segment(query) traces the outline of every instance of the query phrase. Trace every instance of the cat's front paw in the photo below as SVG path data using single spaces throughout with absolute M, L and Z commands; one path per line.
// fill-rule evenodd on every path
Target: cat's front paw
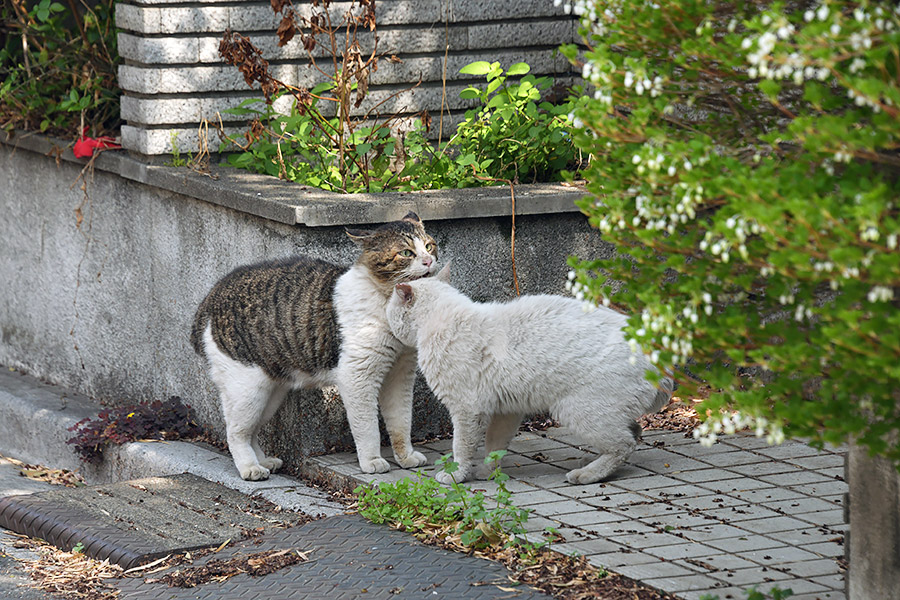
M 594 483 L 601 480 L 603 474 L 596 471 L 596 470 L 585 467 L 569 471 L 566 476 L 569 483 L 574 484 L 587 484 Z
M 458 470 L 452 473 L 448 473 L 445 471 L 440 471 L 435 473 L 434 478 L 440 483 L 449 485 L 454 483 L 463 483 L 469 479 L 467 472 Z
M 417 451 L 413 451 L 404 458 L 395 455 L 395 459 L 400 466 L 405 469 L 411 469 L 425 465 L 428 461 L 424 454 Z
M 270 474 L 270 470 L 262 465 L 250 465 L 250 466 L 239 468 L 240 475 L 244 480 L 253 481 L 258 481 L 268 479 Z
M 475 474 L 475 478 L 479 480 L 488 480 L 499 465 L 498 463 L 494 462 L 488 464 L 483 464 L 478 467 Z
M 367 460 L 360 459 L 359 463 L 362 472 L 367 474 L 384 473 L 389 471 L 391 467 L 387 460 L 380 457 Z
M 283 461 L 276 457 L 267 457 L 259 461 L 261 466 L 267 469 L 271 472 L 277 471 L 283 465 Z

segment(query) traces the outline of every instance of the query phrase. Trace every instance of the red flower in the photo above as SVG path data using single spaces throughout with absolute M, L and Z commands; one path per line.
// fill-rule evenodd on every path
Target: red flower
M 115 138 L 108 136 L 102 136 L 97 138 L 85 137 L 83 134 L 80 139 L 74 143 L 73 153 L 76 158 L 88 158 L 92 156 L 96 148 L 120 148 L 121 146 L 116 142 Z

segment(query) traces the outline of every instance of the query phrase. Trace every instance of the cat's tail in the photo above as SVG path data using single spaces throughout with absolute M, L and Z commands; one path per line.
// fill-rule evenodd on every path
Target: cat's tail
M 660 410 L 668 404 L 674 391 L 674 380 L 670 377 L 662 377 L 659 381 L 653 407 L 651 412 L 656 412 Z
M 210 319 L 207 308 L 207 301 L 205 298 L 198 308 L 197 312 L 193 321 L 190 333 L 190 341 L 193 348 L 198 355 L 205 356 L 204 348 L 203 337 L 204 332 L 210 321 Z

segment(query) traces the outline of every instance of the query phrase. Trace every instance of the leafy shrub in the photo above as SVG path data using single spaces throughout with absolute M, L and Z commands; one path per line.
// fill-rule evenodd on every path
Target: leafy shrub
M 572 107 L 570 102 L 557 105 L 540 101 L 541 92 L 552 85 L 551 79 L 530 77 L 526 63 L 515 64 L 505 73 L 498 63 L 476 62 L 462 69 L 464 73 L 487 76 L 487 90 L 471 87 L 461 92 L 464 98 L 481 100 L 482 106 L 467 113 L 467 119 L 450 141 L 435 150 L 424 136 L 431 117 L 424 111 L 418 120 L 402 122 L 396 115 L 384 116 L 378 113 L 380 102 L 357 114 L 368 96 L 370 75 L 378 68 L 375 4 L 364 0 L 351 0 L 337 18 L 329 9 L 331 1 L 313 2 L 306 13 L 297 12 L 291 0 L 272 0 L 272 11 L 283 16 L 277 32 L 280 47 L 298 34 L 313 67 L 323 76 L 323 82 L 311 90 L 290 85 L 273 77 L 261 52 L 246 36 L 227 30 L 218 49 L 225 62 L 239 68 L 248 85 L 259 84 L 265 103 L 260 109 L 253 106 L 264 101 L 253 98 L 224 113 L 252 119 L 243 141 L 219 131 L 224 140 L 219 152 L 239 150 L 227 159 L 234 166 L 333 191 L 349 193 L 394 190 L 402 191 L 483 185 L 497 180 L 556 180 L 575 157 L 574 145 L 565 130 Z M 330 52 L 331 70 L 320 68 L 313 50 L 318 47 Z M 376 49 L 364 51 L 358 39 L 360 27 L 375 39 Z M 290 114 L 281 114 L 272 107 L 273 101 L 291 96 Z M 525 76 L 517 83 L 506 83 L 509 76 Z M 333 113 L 320 110 L 320 99 Z
M 231 145 L 238 145 L 242 151 L 229 155 L 227 160 L 232 166 L 332 191 L 347 193 L 363 191 L 372 192 L 403 188 L 403 182 L 409 180 L 418 161 L 430 162 L 433 151 L 424 139 L 420 127 L 411 131 L 400 141 L 392 135 L 388 125 L 358 127 L 338 145 L 330 132 L 341 129 L 340 117 L 327 119 L 319 113 L 317 96 L 330 87 L 327 83 L 312 90 L 313 98 L 307 106 L 294 101 L 289 114 L 278 113 L 272 106 L 258 99 L 248 99 L 236 108 L 224 111 L 229 114 L 252 118 L 253 141 L 242 146 L 239 140 L 232 139 L 221 147 L 220 151 L 227 151 Z M 344 153 L 353 159 L 341 161 Z M 405 159 L 397 166 L 398 156 Z
M 102 461 L 105 448 L 111 444 L 123 444 L 139 440 L 168 440 L 194 437 L 203 433 L 202 428 L 197 424 L 195 412 L 190 406 L 184 404 L 179 396 L 172 396 L 166 401 L 156 401 L 101 411 L 95 419 L 85 418 L 68 429 L 77 434 L 66 442 L 75 446 L 75 450 L 83 461 L 97 465 Z
M 478 100 L 480 105 L 466 112 L 466 119 L 459 126 L 455 135 L 447 144 L 479 172 L 489 174 L 491 178 L 512 180 L 518 182 L 559 181 L 564 169 L 571 168 L 576 158 L 576 151 L 568 131 L 571 125 L 568 116 L 575 106 L 572 100 L 557 104 L 542 100 L 542 93 L 552 88 L 553 80 L 549 77 L 537 78 L 529 74 L 530 68 L 526 63 L 513 63 L 505 73 L 498 62 L 477 61 L 462 68 L 460 73 L 486 76 L 487 86 L 483 89 L 471 85 L 460 93 L 461 98 Z M 515 83 L 506 83 L 510 77 L 522 77 Z
M 767 5 L 677 0 L 647 10 L 644 1 L 616 0 L 574 3 L 588 47 L 582 73 L 596 88 L 592 99 L 576 111 L 576 144 L 593 157 L 585 175 L 592 195 L 579 205 L 607 240 L 619 247 L 620 256 L 607 260 L 573 260 L 573 293 L 587 301 L 617 304 L 634 313 L 626 333 L 662 368 L 674 371 L 688 393 L 706 385 L 712 393 L 702 406 L 711 416 L 698 432 L 710 444 L 718 433 L 752 423 L 774 443 L 788 436 L 808 436 L 814 445 L 855 439 L 873 451 L 900 462 L 900 284 L 898 148 L 900 144 L 900 9 L 894 3 L 842 1 Z M 577 62 L 575 46 L 563 51 Z
M 3 4 L 2 14 L 3 28 L 6 32 L 0 54 L 0 123 L 6 131 L 16 127 L 75 138 L 89 130 L 95 136 L 117 131 L 119 125 L 119 89 L 116 76 L 118 61 L 113 0 L 82 1 L 79 9 L 74 2 L 67 7 L 51 0 L 28 3 L 24 0 L 9 0 Z
M 227 161 L 233 166 L 337 192 L 379 192 L 387 190 L 406 191 L 452 187 L 473 187 L 493 183 L 495 179 L 530 182 L 559 180 L 564 169 L 575 164 L 576 150 L 567 130 L 574 103 L 569 101 L 554 105 L 541 99 L 541 92 L 553 86 L 552 78 L 526 75 L 531 68 L 525 63 L 516 63 L 505 73 L 499 64 L 481 61 L 465 66 L 460 72 L 486 76 L 487 83 L 484 89 L 472 85 L 461 92 L 463 98 L 480 100 L 479 106 L 467 112 L 455 135 L 438 150 L 428 142 L 422 121 L 416 120 L 406 132 L 395 134 L 392 120 L 370 126 L 355 125 L 349 134 L 337 145 L 333 133 L 347 126 L 340 110 L 333 118 L 325 118 L 318 108 L 320 96 L 334 88 L 334 82 L 327 82 L 313 89 L 305 102 L 295 99 L 289 114 L 282 114 L 261 99 L 249 99 L 225 113 L 252 119 L 248 143 L 230 137 L 219 151 L 237 147 L 240 151 L 229 156 Z M 506 83 L 509 76 L 523 76 L 517 83 Z

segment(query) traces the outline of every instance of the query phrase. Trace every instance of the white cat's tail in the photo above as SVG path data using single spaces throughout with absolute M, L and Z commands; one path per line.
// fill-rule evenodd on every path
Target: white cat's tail
M 674 391 L 674 380 L 670 377 L 664 377 L 659 380 L 657 391 L 651 413 L 654 413 L 660 410 L 668 404 Z

